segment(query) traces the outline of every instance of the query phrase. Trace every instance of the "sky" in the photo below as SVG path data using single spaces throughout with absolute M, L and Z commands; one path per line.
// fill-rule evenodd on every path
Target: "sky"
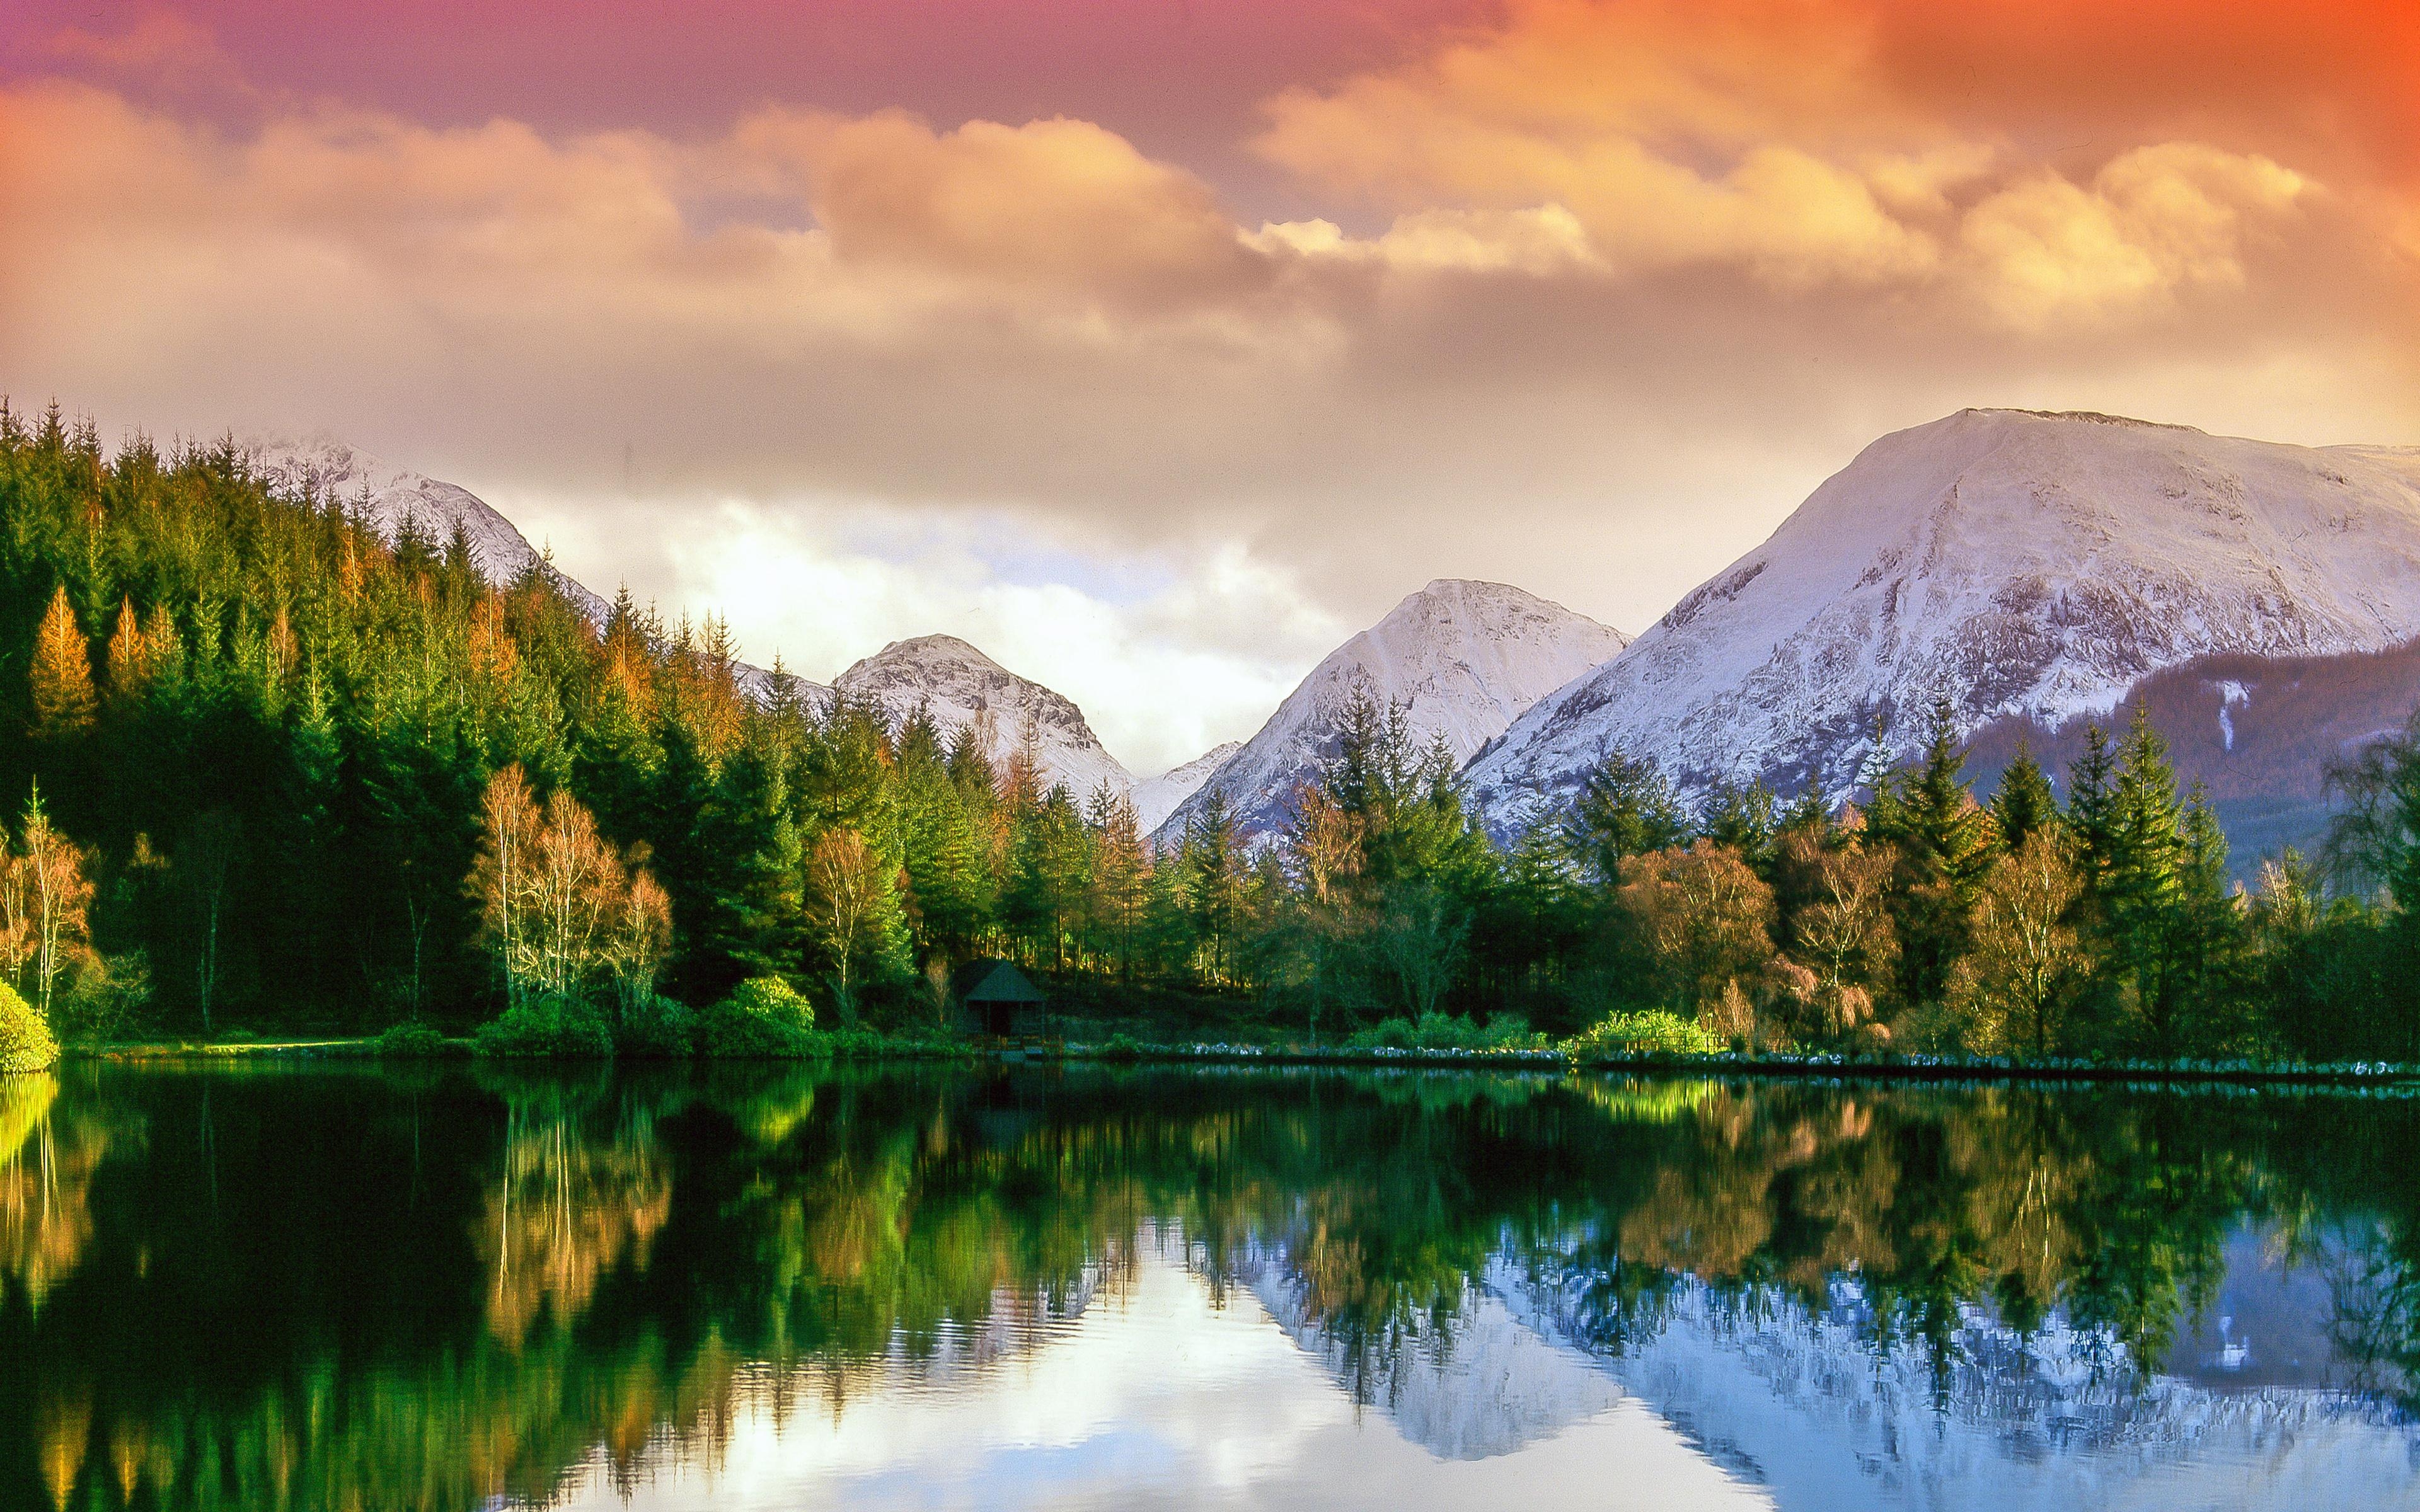
M 158 436 L 320 432 L 481 493 L 590 585 L 729 619 L 747 655 L 823 680 L 895 638 L 946 630 L 1078 700 L 1111 750 L 1142 775 L 1251 732 L 1320 656 L 1433 577 L 1511 581 L 1634 634 L 1745 549 L 1876 436 L 1978 404 L 2102 410 L 2290 442 L 2420 444 L 2420 8 L 2405 1 L 1734 0 L 578 0 L 168 4 L 13 0 L 0 18 L 0 393 Z

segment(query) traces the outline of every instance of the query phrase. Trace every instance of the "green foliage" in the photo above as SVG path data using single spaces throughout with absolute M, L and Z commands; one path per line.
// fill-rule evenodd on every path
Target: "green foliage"
M 752 978 L 737 986 L 727 1000 L 738 1011 L 800 1029 L 814 1028 L 815 1018 L 813 1004 L 781 977 L 765 976 Z
M 511 1007 L 498 1018 L 479 1027 L 473 1038 L 476 1055 L 498 1058 L 606 1058 L 614 1049 L 612 1029 L 603 1012 L 585 999 L 575 997 L 534 996 Z
M 831 1047 L 814 1033 L 813 1006 L 779 977 L 760 977 L 742 983 L 730 996 L 695 1013 L 690 1041 L 696 1055 L 720 1058 L 793 1058 L 830 1054 Z
M 418 1021 L 408 1021 L 389 1027 L 371 1041 L 372 1052 L 380 1057 L 395 1058 L 429 1058 L 446 1057 L 461 1053 L 458 1042 L 448 1039 L 433 1026 Z
M 684 1058 L 695 1050 L 696 1016 L 684 1003 L 652 994 L 626 1006 L 613 1030 L 614 1052 L 620 1057 L 643 1058 Z
M 47 1024 L 15 989 L 0 981 L 0 1075 L 24 1074 L 47 1070 L 59 1060 L 59 1047 Z
M 1664 1010 L 1611 1013 L 1562 1046 L 1575 1062 L 1643 1057 L 1715 1055 L 1728 1048 L 1725 1041 L 1710 1028 Z

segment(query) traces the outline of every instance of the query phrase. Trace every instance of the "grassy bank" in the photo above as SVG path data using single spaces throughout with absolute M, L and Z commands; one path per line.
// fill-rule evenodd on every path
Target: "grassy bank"
M 1832 1054 L 1576 1055 L 1565 1047 L 1428 1047 L 1136 1040 L 1125 1034 L 1103 1040 L 1015 1045 L 959 1039 L 890 1037 L 867 1031 L 836 1031 L 809 1051 L 775 1056 L 697 1057 L 701 1059 L 910 1059 L 1048 1060 L 1119 1063 L 1445 1068 L 1591 1073 L 1973 1083 L 2000 1081 L 2145 1085 L 2354 1086 L 2420 1090 L 2420 1065 L 2378 1061 L 2337 1063 L 2216 1059 L 2102 1061 L 1941 1057 L 1856 1057 Z M 387 1038 L 167 1040 L 67 1046 L 66 1058 L 114 1061 L 235 1061 L 250 1059 L 469 1058 L 475 1053 L 473 1040 L 428 1035 L 400 1053 Z M 596 1057 L 541 1057 L 570 1062 Z

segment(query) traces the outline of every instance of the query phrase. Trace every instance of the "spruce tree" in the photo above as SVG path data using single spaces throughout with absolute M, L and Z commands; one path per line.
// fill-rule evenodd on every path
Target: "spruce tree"
M 2032 755 L 2028 745 L 2022 742 L 2012 762 L 2003 774 L 1989 810 L 2001 849 L 2013 855 L 2031 835 L 2058 820 L 2056 799 L 2048 778 Z

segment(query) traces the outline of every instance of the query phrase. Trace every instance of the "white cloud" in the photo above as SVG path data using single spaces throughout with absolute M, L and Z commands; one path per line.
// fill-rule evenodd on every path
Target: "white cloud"
M 1080 706 L 1106 746 L 1138 776 L 1155 775 L 1224 740 L 1248 737 L 1312 664 L 1355 629 L 1321 609 L 1293 574 L 1233 543 L 1210 545 L 1187 558 L 1059 545 L 1038 564 L 1034 525 L 1011 518 L 818 501 L 687 501 L 610 506 L 505 488 L 486 497 L 552 550 L 559 566 L 609 595 L 622 582 L 668 615 L 719 613 L 729 621 L 745 656 L 768 666 L 777 654 L 793 672 L 823 683 L 892 640 L 941 632 L 971 641 L 1009 670 L 1064 693 Z

